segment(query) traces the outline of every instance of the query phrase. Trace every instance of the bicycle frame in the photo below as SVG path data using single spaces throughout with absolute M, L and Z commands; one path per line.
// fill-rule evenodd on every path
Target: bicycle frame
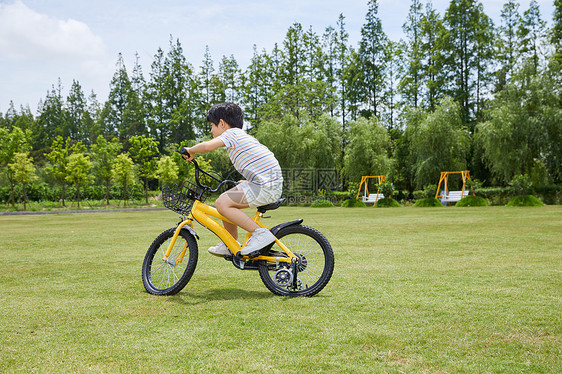
M 227 246 L 235 257 L 242 248 L 238 243 L 225 228 L 211 217 L 230 222 L 230 221 L 221 215 L 215 208 L 196 200 L 188 217 L 180 223 L 176 229 L 174 234 L 165 254 L 164 261 L 168 261 L 167 260 L 183 227 L 187 225 L 193 228 L 193 219 L 211 231 L 221 239 Z M 278 239 L 275 242 L 283 251 L 288 257 L 282 257 L 264 256 L 260 255 L 251 259 L 253 261 L 258 261 L 263 260 L 272 263 L 291 263 L 296 256 Z M 266 226 L 261 223 L 260 218 L 264 215 L 257 211 L 252 220 L 260 227 L 265 228 Z M 187 250 L 187 243 L 177 260 L 177 262 L 181 262 Z M 244 246 L 251 236 L 251 233 L 248 232 L 243 244 Z M 246 255 L 242 259 L 249 259 Z

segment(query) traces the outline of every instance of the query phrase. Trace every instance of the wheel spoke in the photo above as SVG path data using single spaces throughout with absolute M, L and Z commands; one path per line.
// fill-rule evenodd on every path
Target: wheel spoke
M 195 240 L 192 236 L 187 236 L 192 242 L 192 244 L 187 240 L 183 233 L 178 236 L 170 252 L 169 258 L 164 259 L 174 233 L 175 229 L 170 229 L 161 234 L 150 247 L 149 252 L 145 258 L 145 262 L 143 266 L 143 282 L 148 292 L 153 294 L 168 295 L 176 293 L 183 288 L 189 280 L 195 269 L 197 258 L 197 248 Z M 178 263 L 178 258 L 183 252 L 182 261 Z
M 296 275 L 301 283 L 296 290 L 292 288 L 293 284 L 277 283 L 276 279 L 277 267 L 265 265 L 260 268 L 260 274 L 265 284 L 272 292 L 282 295 L 312 295 L 321 290 L 330 279 L 333 269 L 333 254 L 328 242 L 320 233 L 313 229 L 303 226 L 299 226 L 286 229 L 286 232 L 280 234 L 280 239 L 298 258 L 297 270 L 299 267 L 303 270 L 297 271 Z M 330 256 L 329 263 L 326 256 Z M 278 248 L 272 248 L 273 252 Z

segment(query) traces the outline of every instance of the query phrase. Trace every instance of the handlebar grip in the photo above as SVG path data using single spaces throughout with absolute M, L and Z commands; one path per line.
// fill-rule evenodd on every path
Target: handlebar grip
M 185 147 L 183 147 L 178 150 L 175 151 L 179 153 L 182 155 L 187 155 L 189 157 L 190 155 Z

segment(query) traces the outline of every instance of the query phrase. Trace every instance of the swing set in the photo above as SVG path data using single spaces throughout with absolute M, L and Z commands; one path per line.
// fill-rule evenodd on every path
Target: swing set
M 466 190 L 466 181 L 470 179 L 470 172 L 467 170 L 463 171 L 443 172 L 442 171 L 436 193 L 435 198 L 439 199 L 445 207 L 449 202 L 457 202 L 461 200 L 461 199 L 470 195 L 475 196 L 474 192 L 471 187 L 470 192 Z M 449 179 L 449 175 L 460 174 L 462 179 L 462 189 L 459 191 L 450 191 L 448 185 Z M 443 189 L 441 192 L 441 185 L 443 182 Z
M 379 199 L 383 199 L 384 195 L 380 191 L 380 184 L 386 180 L 385 176 L 362 176 L 362 178 L 359 186 L 357 195 L 355 199 L 360 199 L 361 188 L 363 185 L 363 192 L 362 201 L 365 203 L 376 203 Z M 370 179 L 376 179 L 378 187 L 376 193 L 369 193 L 368 183 Z

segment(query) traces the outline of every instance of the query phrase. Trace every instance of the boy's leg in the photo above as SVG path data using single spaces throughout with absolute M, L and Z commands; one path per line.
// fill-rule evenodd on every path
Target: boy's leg
M 249 206 L 243 191 L 234 187 L 221 195 L 215 202 L 215 206 L 221 215 L 222 215 L 233 223 L 223 221 L 223 224 L 226 230 L 237 240 L 238 238 L 238 226 L 249 232 L 254 232 L 259 226 L 245 213 L 240 209 L 248 208 Z

